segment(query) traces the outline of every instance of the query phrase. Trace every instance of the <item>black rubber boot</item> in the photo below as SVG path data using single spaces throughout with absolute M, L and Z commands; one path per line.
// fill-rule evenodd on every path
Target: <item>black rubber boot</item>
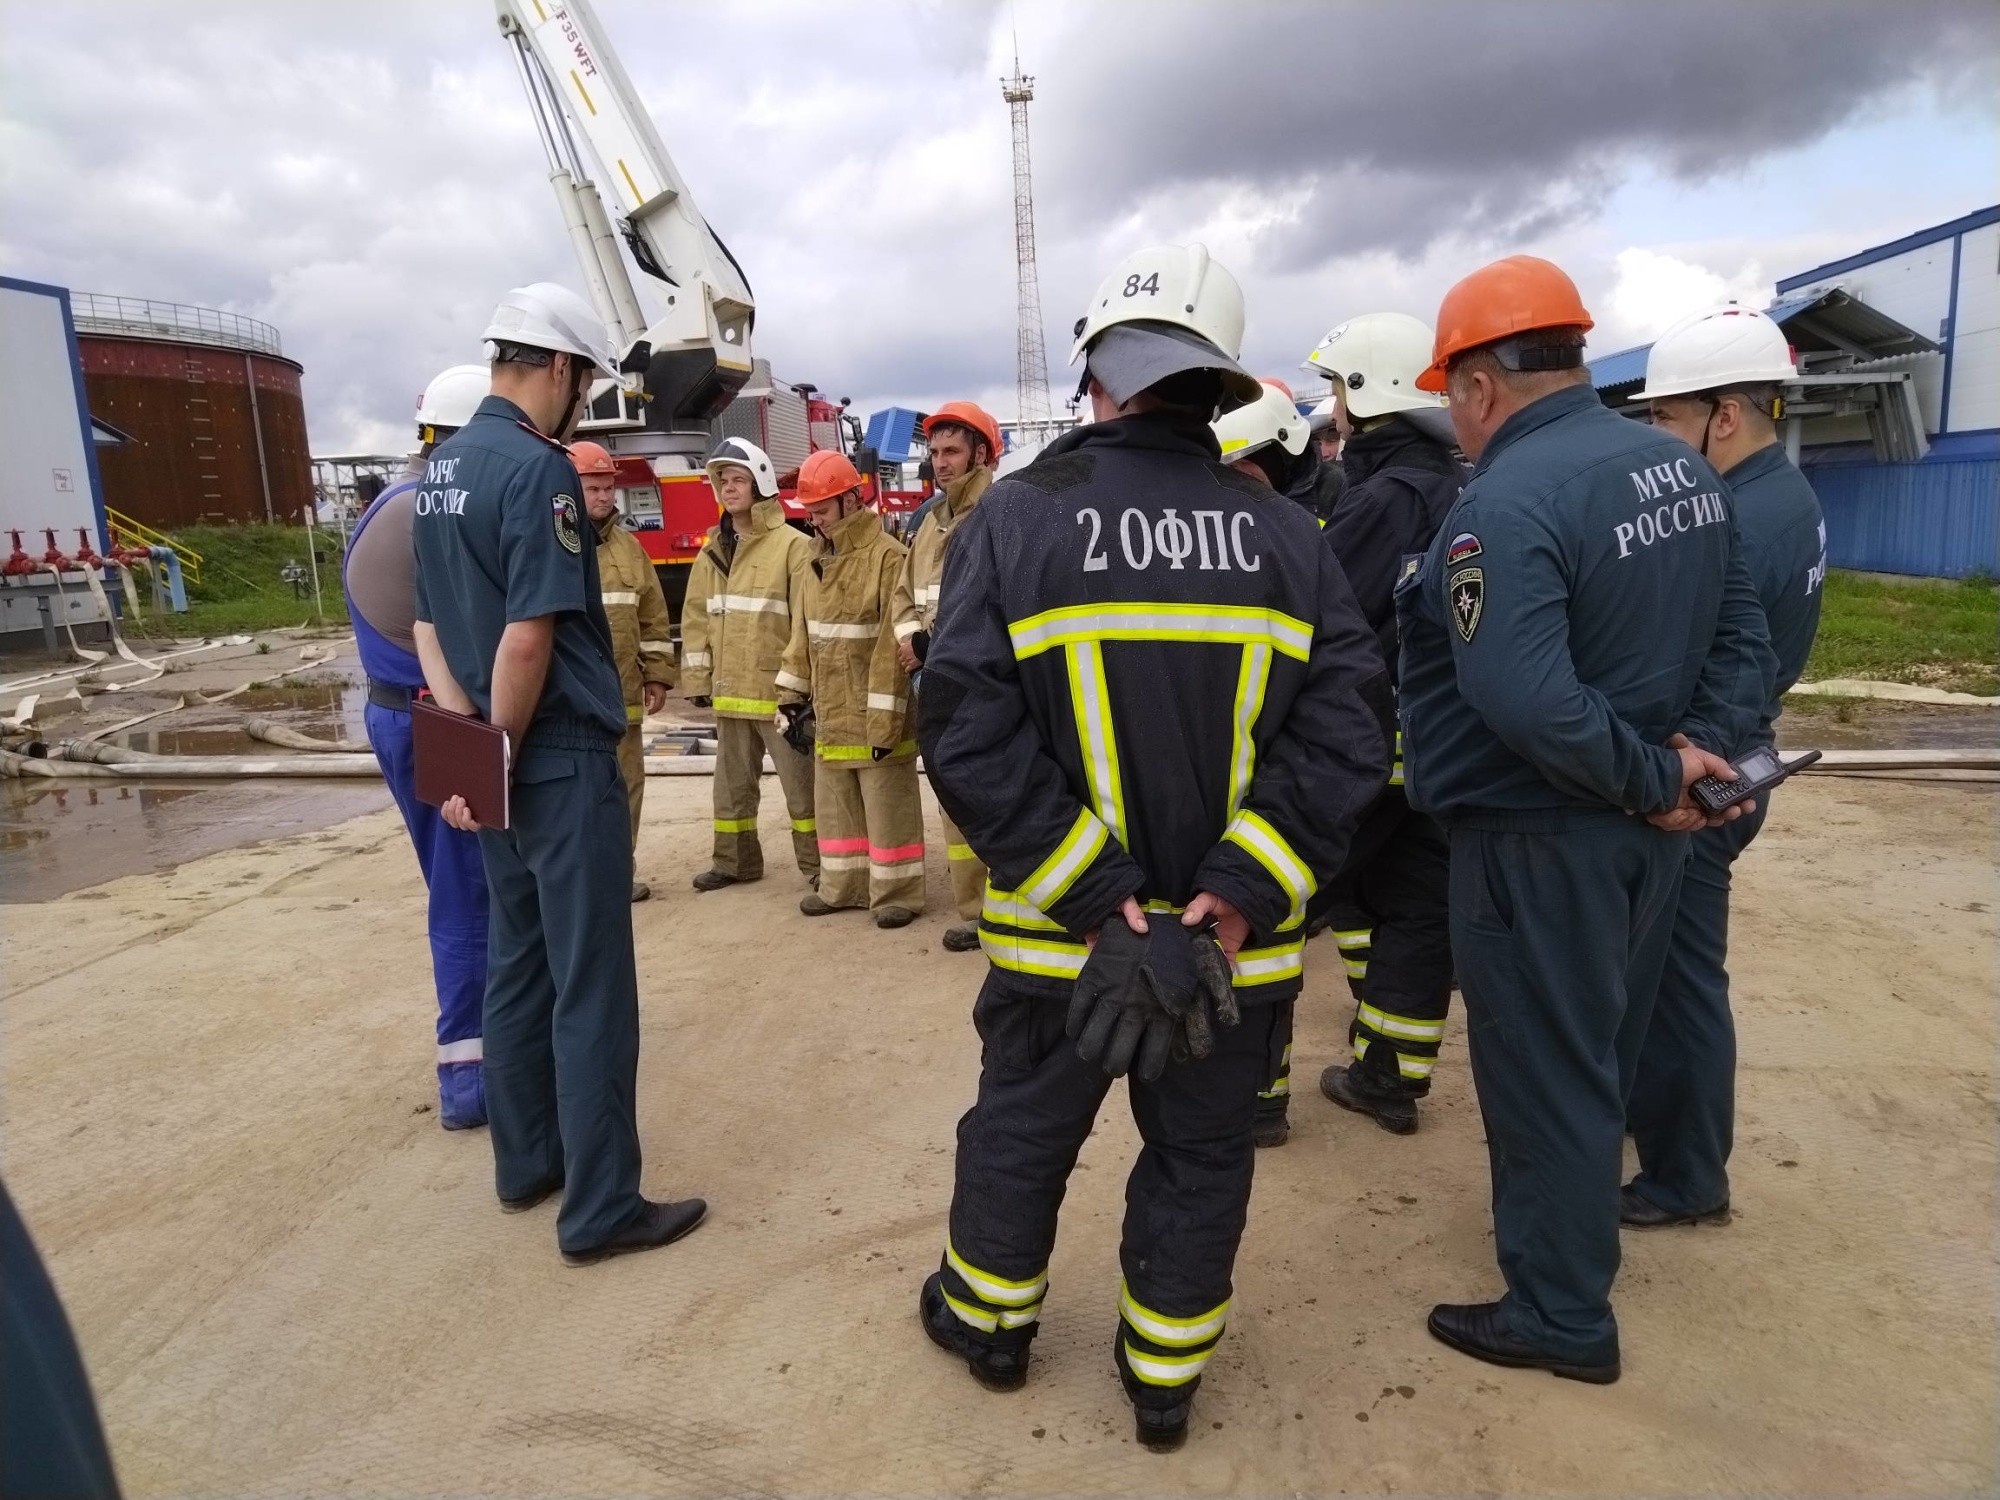
M 1327 1098 L 1343 1108 L 1373 1117 L 1383 1129 L 1401 1135 L 1415 1134 L 1419 1123 L 1415 1099 L 1396 1085 L 1383 1083 L 1361 1064 L 1332 1065 L 1321 1074 L 1320 1089 Z
M 976 923 L 962 923 L 948 927 L 942 935 L 941 944 L 947 952 L 968 952 L 980 949 L 979 930 Z
M 1178 1387 L 1154 1387 L 1139 1381 L 1129 1368 L 1124 1349 L 1124 1327 L 1121 1321 L 1114 1342 L 1114 1360 L 1124 1390 L 1133 1407 L 1135 1422 L 1135 1439 L 1152 1452 L 1172 1453 L 1185 1443 L 1195 1392 L 1200 1383 L 1199 1375 Z
M 759 877 L 741 877 L 727 874 L 712 868 L 696 874 L 691 882 L 695 890 L 706 893 L 740 883 L 748 883 Z
M 1268 1108 L 1260 1104 L 1254 1118 L 1253 1127 L 1254 1144 L 1260 1148 L 1275 1148 L 1285 1144 L 1289 1137 L 1288 1100 L 1280 1098 L 1276 1108 Z
M 1030 1356 L 1031 1330 L 1018 1330 L 995 1336 L 1007 1342 L 994 1343 L 975 1335 L 947 1305 L 942 1287 L 942 1272 L 933 1272 L 921 1288 L 919 1310 L 925 1332 L 935 1345 L 963 1359 L 974 1378 L 989 1390 L 1009 1393 L 1025 1386 Z

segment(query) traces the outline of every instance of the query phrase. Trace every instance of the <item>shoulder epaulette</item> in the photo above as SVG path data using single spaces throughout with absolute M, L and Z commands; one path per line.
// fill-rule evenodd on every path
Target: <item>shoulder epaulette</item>
M 568 449 L 565 444 L 543 432 L 526 420 L 516 418 L 515 425 L 558 451 L 568 455 Z

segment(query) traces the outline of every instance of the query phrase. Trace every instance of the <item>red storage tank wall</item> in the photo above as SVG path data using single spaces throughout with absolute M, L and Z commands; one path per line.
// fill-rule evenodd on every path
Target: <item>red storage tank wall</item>
M 302 366 L 286 357 L 261 351 L 94 333 L 78 329 L 78 343 L 91 414 L 132 437 L 133 443 L 97 450 L 106 505 L 157 529 L 222 522 L 301 521 L 314 496 L 301 390 Z

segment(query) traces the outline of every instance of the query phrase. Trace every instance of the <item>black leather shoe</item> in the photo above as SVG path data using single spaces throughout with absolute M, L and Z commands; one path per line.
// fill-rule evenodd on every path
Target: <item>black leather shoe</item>
M 562 1192 L 565 1179 L 558 1177 L 523 1195 L 512 1198 L 503 1197 L 498 1200 L 503 1212 L 514 1214 L 526 1212 L 538 1206 L 551 1196 Z
M 563 1263 L 573 1266 L 590 1265 L 616 1255 L 648 1250 L 669 1244 L 691 1232 L 704 1218 L 707 1205 L 703 1199 L 692 1198 L 673 1202 L 645 1202 L 641 1212 L 633 1221 L 601 1245 L 586 1251 L 562 1252 Z
M 1150 1451 L 1169 1454 L 1181 1447 L 1186 1439 L 1198 1377 L 1184 1386 L 1168 1388 L 1148 1386 L 1137 1380 L 1129 1368 L 1124 1351 L 1122 1324 L 1114 1341 L 1114 1362 L 1127 1397 L 1132 1402 L 1135 1422 L 1135 1439 Z
M 1327 1068 L 1320 1077 L 1320 1090 L 1329 1100 L 1346 1109 L 1372 1117 L 1385 1130 L 1401 1135 L 1415 1134 L 1419 1123 L 1415 1100 L 1399 1089 L 1383 1085 L 1356 1065 L 1335 1065 Z
M 920 1293 L 919 1316 L 927 1335 L 935 1345 L 963 1359 L 974 1378 L 985 1388 L 998 1392 L 1012 1392 L 1025 1386 L 1030 1350 L 1024 1341 L 1016 1347 L 997 1347 L 975 1338 L 946 1303 L 942 1287 L 942 1272 L 934 1272 L 924 1283 Z
M 881 929 L 898 929 L 908 926 L 916 919 L 917 912 L 898 906 L 889 906 L 880 909 L 874 913 L 874 924 Z
M 692 879 L 693 888 L 700 892 L 709 892 L 739 883 L 746 883 L 759 877 L 741 877 L 730 875 L 711 868 L 695 875 Z
M 1694 1213 L 1677 1213 L 1659 1207 L 1628 1185 L 1621 1187 L 1619 1201 L 1621 1226 L 1640 1229 L 1653 1229 L 1679 1225 L 1726 1224 L 1732 1220 L 1728 1201 L 1715 1208 Z
M 1428 1331 L 1444 1344 L 1478 1359 L 1501 1366 L 1545 1369 L 1560 1377 L 1596 1384 L 1612 1384 L 1620 1377 L 1620 1364 L 1615 1356 L 1608 1363 L 1580 1363 L 1537 1350 L 1508 1327 L 1498 1302 L 1465 1305 L 1439 1304 L 1432 1309 L 1427 1322 Z
M 941 942 L 944 949 L 951 952 L 968 952 L 980 949 L 979 930 L 976 923 L 963 923 L 948 927 L 942 935 Z

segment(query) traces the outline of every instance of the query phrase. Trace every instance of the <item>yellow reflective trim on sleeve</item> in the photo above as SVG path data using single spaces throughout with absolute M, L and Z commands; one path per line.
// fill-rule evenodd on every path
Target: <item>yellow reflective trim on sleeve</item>
M 1361 1024 L 1390 1039 L 1401 1039 L 1417 1042 L 1442 1042 L 1446 1027 L 1445 1020 L 1422 1020 L 1388 1013 L 1364 1001 L 1357 1004 L 1357 1019 Z
M 1008 624 L 1016 659 L 1023 659 L 1077 642 L 1128 641 L 1163 641 L 1196 644 L 1263 644 L 1301 661 L 1308 659 L 1313 633 L 1307 622 L 1265 607 L 1132 602 L 1068 606 L 1044 612 Z
M 1211 1348 L 1187 1355 L 1165 1356 L 1137 1350 L 1128 1340 L 1123 1345 L 1128 1366 L 1135 1377 L 1143 1384 L 1166 1387 L 1182 1385 L 1200 1375 L 1213 1353 Z
M 1073 713 L 1091 791 L 1092 805 L 1113 836 L 1124 843 L 1126 826 L 1118 752 L 1100 646 L 1091 642 L 1074 642 L 1065 650 Z
M 1081 809 L 1067 834 L 1057 848 L 1018 889 L 1038 907 L 1045 909 L 1061 897 L 1104 848 L 1108 838 L 1106 826 L 1088 809 Z
M 1047 1289 L 1047 1270 L 1027 1279 L 1013 1280 L 977 1269 L 958 1254 L 948 1238 L 945 1252 L 947 1262 L 973 1292 L 984 1301 L 1006 1307 L 1023 1307 L 1041 1300 Z
M 1137 1332 L 1151 1342 L 1170 1347 L 1182 1347 L 1205 1342 L 1220 1336 L 1224 1330 L 1232 1298 L 1216 1307 L 1193 1317 L 1171 1317 L 1152 1311 L 1135 1300 L 1126 1281 L 1121 1278 L 1118 1306 L 1121 1317 Z
M 1364 959 L 1357 960 L 1343 956 L 1343 966 L 1347 977 L 1358 980 L 1366 978 L 1368 967 L 1368 960 Z
M 1259 642 L 1244 646 L 1232 716 L 1232 742 L 1228 788 L 1228 812 L 1232 818 L 1240 810 L 1254 774 L 1256 752 L 1253 731 L 1262 708 L 1271 662 L 1271 650 L 1267 644 Z
M 955 861 L 963 861 L 976 860 L 977 856 L 969 844 L 959 843 L 947 843 L 946 849 L 948 860 Z
M 816 746 L 817 753 L 822 760 L 843 762 L 854 761 L 871 761 L 876 758 L 874 748 L 870 746 L 841 746 L 821 743 Z M 918 743 L 912 738 L 899 744 L 887 755 L 894 756 L 914 753 Z
M 715 819 L 712 826 L 716 832 L 726 834 L 737 834 L 756 831 L 758 819 L 753 817 L 734 819 Z
M 1240 950 L 1232 963 L 1232 987 L 1244 988 L 1302 978 L 1304 939 L 1300 938 L 1286 943 Z
M 628 725 L 636 725 L 643 721 L 644 715 L 644 709 L 642 704 L 628 704 L 625 711 Z
M 794 819 L 790 821 L 790 827 L 794 833 L 804 835 L 816 833 L 816 819 L 811 817 L 806 819 Z
M 1367 929 L 1335 930 L 1337 945 L 1344 950 L 1370 946 L 1372 941 L 1372 928 Z
M 712 702 L 713 711 L 724 713 L 753 714 L 763 717 L 774 715 L 778 706 L 775 700 L 769 701 L 737 697 L 715 697 Z
M 1010 971 L 1052 978 L 1072 980 L 1078 976 L 1088 956 L 1088 949 L 1080 942 L 1037 939 L 993 932 L 982 926 L 979 937 L 982 950 L 995 966 Z
M 1290 898 L 1290 912 L 1284 926 L 1291 927 L 1303 919 L 1305 906 L 1317 887 L 1317 882 L 1310 869 L 1296 854 L 1281 834 L 1261 816 L 1245 808 L 1236 814 L 1223 834 L 1223 840 L 1237 844 L 1258 861 Z
M 996 890 L 988 880 L 982 906 L 982 920 L 1004 926 L 1034 930 L 1063 931 L 1062 925 L 1051 919 L 1037 907 L 1014 892 Z

